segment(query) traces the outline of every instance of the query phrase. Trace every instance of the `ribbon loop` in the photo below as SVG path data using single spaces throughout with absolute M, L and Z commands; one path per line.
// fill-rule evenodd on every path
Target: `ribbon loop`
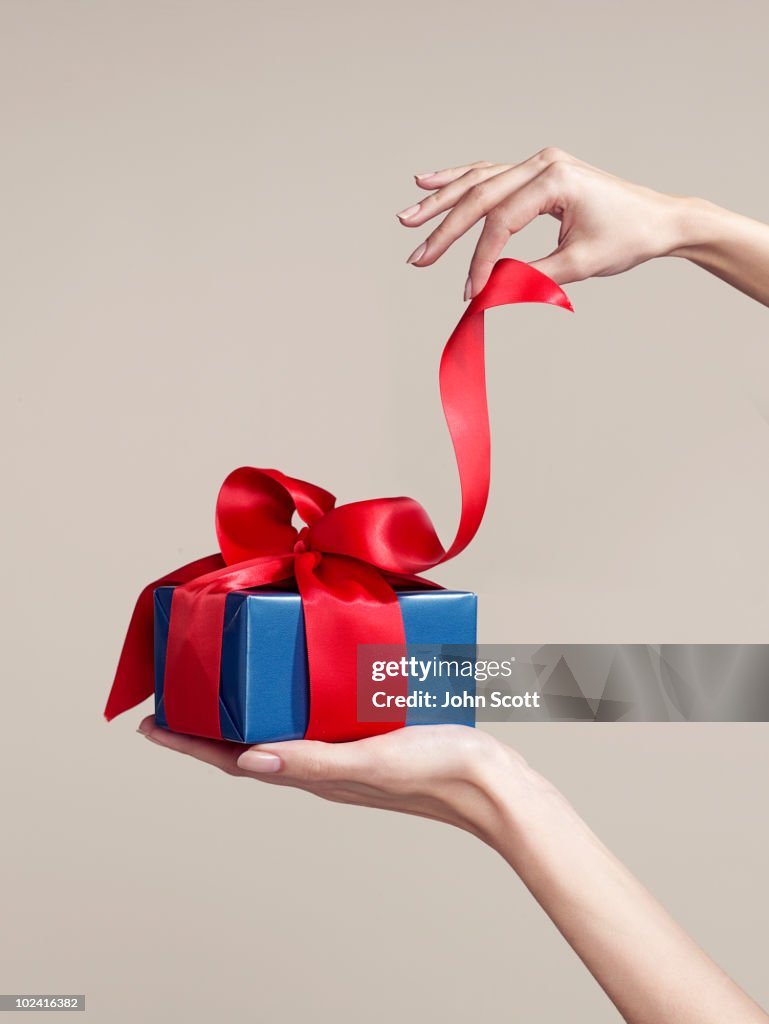
M 349 556 L 391 572 L 417 572 L 434 566 L 441 561 L 445 553 L 428 514 L 419 502 L 407 497 L 363 500 L 336 507 L 324 516 L 310 531 L 313 547 L 325 552 Z

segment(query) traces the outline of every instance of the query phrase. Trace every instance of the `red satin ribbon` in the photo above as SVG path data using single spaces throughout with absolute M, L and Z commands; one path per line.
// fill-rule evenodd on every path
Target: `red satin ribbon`
M 335 497 L 322 488 L 271 469 L 240 468 L 231 473 L 221 487 L 216 506 L 216 527 L 220 553 L 189 564 L 148 585 L 138 597 L 105 711 L 108 720 L 139 703 L 153 692 L 153 590 L 163 584 L 178 584 L 172 597 L 164 685 L 164 701 L 169 728 L 177 731 L 221 739 L 218 698 L 224 609 L 227 593 L 295 579 L 304 609 L 310 679 L 310 718 L 305 737 L 333 741 L 350 740 L 399 728 L 404 722 L 359 723 L 356 708 L 357 644 L 405 644 L 401 614 L 393 585 L 435 586 L 413 575 L 451 559 L 469 544 L 481 523 L 488 496 L 490 476 L 490 436 L 484 364 L 484 311 L 495 306 L 523 302 L 548 303 L 572 310 L 561 288 L 534 267 L 505 258 L 497 263 L 485 288 L 470 303 L 444 348 L 440 368 L 441 398 L 456 457 L 461 485 L 461 516 L 456 536 L 448 549 L 444 549 L 423 506 L 409 497 L 370 499 L 335 507 Z M 306 525 L 299 531 L 291 523 L 295 512 Z M 407 680 L 403 678 L 392 692 L 406 692 Z

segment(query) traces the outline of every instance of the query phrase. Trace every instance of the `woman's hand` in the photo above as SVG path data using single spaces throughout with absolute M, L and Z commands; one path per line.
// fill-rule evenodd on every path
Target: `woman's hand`
M 417 185 L 432 194 L 397 214 L 402 225 L 417 229 L 442 214 L 447 214 L 407 260 L 416 267 L 431 265 L 461 236 L 480 220 L 485 222 L 471 261 L 464 297 L 468 300 L 482 289 L 509 239 L 540 215 L 549 214 L 561 223 L 556 249 L 532 264 L 560 284 L 621 273 L 655 257 L 680 256 L 689 259 L 760 301 L 769 304 L 769 228 L 700 199 L 665 194 L 623 180 L 555 148 L 548 148 L 517 164 L 476 163 L 415 176 Z
M 465 232 L 485 217 L 485 223 L 471 262 L 465 295 L 466 300 L 480 291 L 510 237 L 542 214 L 549 214 L 561 222 L 557 249 L 533 264 L 560 284 L 619 273 L 651 258 L 670 253 L 686 242 L 686 201 L 621 180 L 555 148 L 546 148 L 520 164 L 478 163 L 416 176 L 417 186 L 432 192 L 427 198 L 397 215 L 404 226 L 418 227 L 450 211 L 407 260 L 415 266 L 430 266 Z
M 535 776 L 520 756 L 488 734 L 462 726 L 409 727 L 356 742 L 336 744 L 302 740 L 263 744 L 255 747 L 176 734 L 157 726 L 151 716 L 140 724 L 139 731 L 158 744 L 205 761 L 234 776 L 254 778 L 266 782 L 299 788 L 331 801 L 375 807 L 439 820 L 467 830 L 490 843 L 498 832 L 501 812 L 500 791 L 509 795 L 534 784 Z

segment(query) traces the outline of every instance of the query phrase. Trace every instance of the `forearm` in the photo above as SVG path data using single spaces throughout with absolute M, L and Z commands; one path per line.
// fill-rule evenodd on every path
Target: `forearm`
M 498 851 L 511 865 L 630 1024 L 769 1024 L 769 1018 L 708 958 L 616 858 L 596 838 L 559 792 L 529 768 L 520 756 L 483 731 L 455 725 L 413 727 L 345 744 L 300 740 L 261 744 L 245 750 L 241 745 L 172 733 L 145 719 L 139 729 L 154 742 L 193 755 L 234 775 L 249 776 L 279 785 L 296 786 L 331 800 L 382 808 L 436 819 L 469 830 Z
M 669 254 L 685 258 L 712 273 L 765 305 L 769 305 L 769 226 L 700 199 L 683 199 L 681 207 L 686 243 Z
M 560 793 L 529 769 L 516 764 L 507 772 L 496 765 L 485 787 L 484 812 L 477 832 L 508 861 L 625 1018 L 631 1024 L 765 1024 L 769 1019 L 705 954 L 634 877 L 594 835 Z

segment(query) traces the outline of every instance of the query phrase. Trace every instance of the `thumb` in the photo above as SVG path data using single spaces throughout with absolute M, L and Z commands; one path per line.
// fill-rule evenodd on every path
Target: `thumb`
M 365 758 L 358 742 L 342 743 L 329 743 L 307 740 L 292 740 L 278 743 L 266 743 L 251 747 L 240 755 L 237 762 L 238 768 L 245 772 L 260 774 L 268 773 L 277 775 L 288 784 L 300 785 L 354 778 L 365 768 Z
M 529 264 L 533 267 L 548 276 L 559 285 L 567 284 L 582 280 L 589 275 L 584 271 L 584 262 L 581 258 L 576 246 L 572 245 L 558 248 L 547 256 Z

